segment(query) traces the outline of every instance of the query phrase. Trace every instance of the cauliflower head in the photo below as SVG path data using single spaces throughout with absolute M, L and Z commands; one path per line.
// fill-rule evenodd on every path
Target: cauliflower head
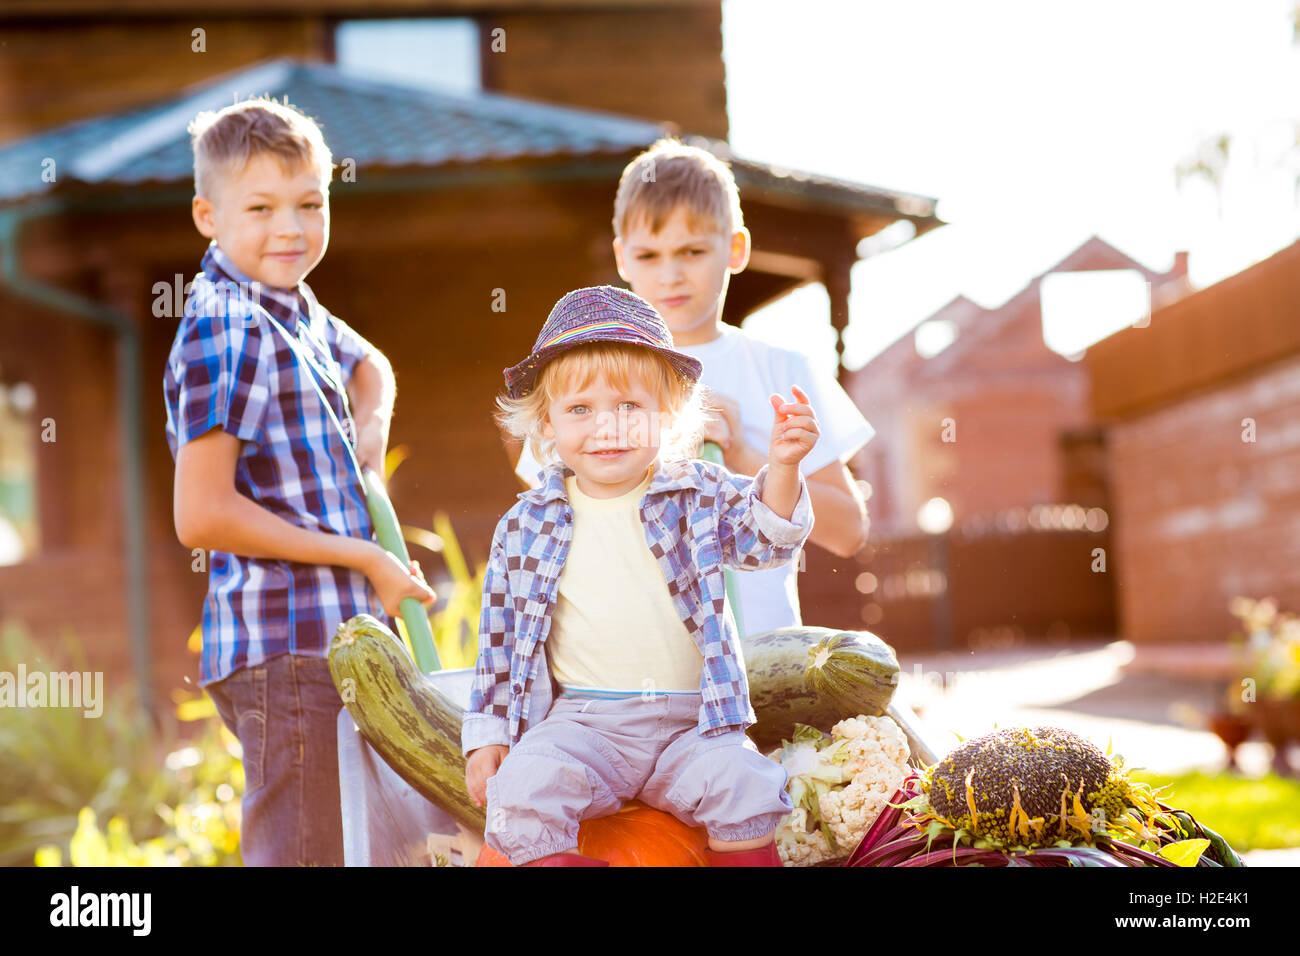
M 904 732 L 890 717 L 860 716 L 838 722 L 828 736 L 803 724 L 797 728 L 794 740 L 768 756 L 784 764 L 789 776 L 787 788 L 796 809 L 778 827 L 776 841 L 782 860 L 787 865 L 806 866 L 847 857 L 862 838 L 906 777 L 909 748 Z

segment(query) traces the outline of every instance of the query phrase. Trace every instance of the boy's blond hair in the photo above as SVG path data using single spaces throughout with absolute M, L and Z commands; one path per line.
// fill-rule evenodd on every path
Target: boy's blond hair
M 599 376 L 617 389 L 626 388 L 633 380 L 642 383 L 657 397 L 660 411 L 671 413 L 675 419 L 654 440 L 661 441 L 661 457 L 666 459 L 693 457 L 700 439 L 703 417 L 700 391 L 696 384 L 683 376 L 666 360 L 650 349 L 618 342 L 600 342 L 573 347 L 542 368 L 531 391 L 520 399 L 513 399 L 504 394 L 498 396 L 496 421 L 511 436 L 526 442 L 535 460 L 544 467 L 558 460 L 554 440 L 544 436 L 542 430 L 549 406 L 556 396 L 572 388 L 584 389 Z
M 286 167 L 293 169 L 305 164 L 320 171 L 323 186 L 327 186 L 333 170 L 332 156 L 315 121 L 290 105 L 267 98 L 254 98 L 242 101 L 217 111 L 205 111 L 198 114 L 188 127 L 193 145 L 196 195 L 211 198 L 221 179 L 241 172 L 252 157 L 259 154 L 272 154 Z
M 728 237 L 744 227 L 737 185 L 730 168 L 710 152 L 672 139 L 661 139 L 631 161 L 622 173 L 616 195 L 612 225 L 616 237 L 623 238 L 628 229 L 644 221 L 648 222 L 652 232 L 657 233 L 678 207 L 685 207 L 692 228 L 718 231 Z

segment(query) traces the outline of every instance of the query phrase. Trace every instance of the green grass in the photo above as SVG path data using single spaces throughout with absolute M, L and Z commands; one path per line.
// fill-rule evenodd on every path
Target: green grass
M 1163 803 L 1189 812 L 1197 821 L 1219 833 L 1233 849 L 1240 853 L 1249 850 L 1300 847 L 1300 780 L 1288 779 L 1271 774 L 1262 778 L 1249 778 L 1230 773 L 1209 774 L 1198 772 L 1172 776 L 1136 771 L 1130 777 L 1155 787 L 1168 786 L 1159 796 Z

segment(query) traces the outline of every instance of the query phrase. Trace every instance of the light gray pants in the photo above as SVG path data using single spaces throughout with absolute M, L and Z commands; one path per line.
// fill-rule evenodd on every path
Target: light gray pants
M 726 842 L 767 836 L 794 807 L 785 791 L 786 772 L 780 764 L 764 757 L 741 730 L 707 738 L 698 732 L 700 694 L 672 694 L 646 700 L 638 696 L 616 700 L 558 697 L 546 718 L 523 735 L 487 783 L 486 842 L 517 865 L 551 854 L 575 850 L 580 820 L 612 814 L 631 798 L 668 812 L 690 826 L 704 826 L 710 837 Z

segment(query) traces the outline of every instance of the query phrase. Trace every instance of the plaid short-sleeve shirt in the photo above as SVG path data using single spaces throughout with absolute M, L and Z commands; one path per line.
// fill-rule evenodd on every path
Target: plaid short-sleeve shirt
M 752 479 L 699 459 L 659 462 L 639 506 L 648 547 L 663 574 L 672 601 L 702 655 L 700 733 L 709 737 L 755 723 L 740 642 L 726 604 L 724 569 L 753 570 L 781 565 L 793 559 L 813 527 L 811 500 L 801 475 L 799 500 L 789 520 L 780 517 L 761 501 L 768 466 Z M 540 486 L 523 493 L 497 525 L 487 566 L 481 610 L 476 673 L 462 732 L 463 753 L 492 744 L 513 746 L 527 729 L 547 716 L 553 693 L 544 647 L 574 529 L 564 480 L 574 472 L 561 462 L 547 468 Z
M 243 441 L 234 478 L 237 491 L 287 521 L 313 531 L 372 539 L 372 530 L 355 456 L 355 432 L 345 385 L 370 348 L 364 339 L 318 304 L 305 282 L 290 290 L 261 285 L 241 273 L 214 242 L 203 258 L 202 271 L 195 277 L 164 373 L 168 443 L 174 459 L 185 443 L 218 427 Z M 340 566 L 319 566 L 212 551 L 209 556 L 209 582 L 203 615 L 200 684 L 211 683 L 284 652 L 324 657 L 337 624 L 363 611 L 387 621 L 376 595 L 363 574 Z

